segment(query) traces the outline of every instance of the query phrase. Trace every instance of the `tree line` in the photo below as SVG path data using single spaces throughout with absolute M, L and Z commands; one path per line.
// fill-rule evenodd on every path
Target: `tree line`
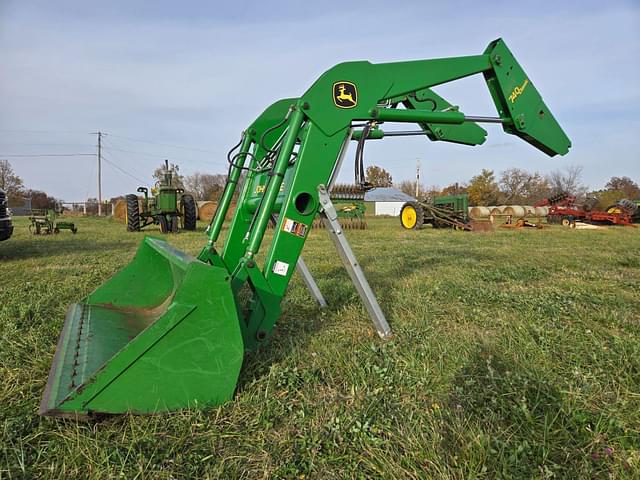
M 618 177 L 613 175 L 601 190 L 590 190 L 582 180 L 583 167 L 574 165 L 544 175 L 536 171 L 532 172 L 519 168 L 510 168 L 501 172 L 497 175 L 493 170 L 485 169 L 470 178 L 467 182 L 451 184 L 445 187 L 418 185 L 418 197 L 422 200 L 430 200 L 438 196 L 468 193 L 470 205 L 532 205 L 555 194 L 565 192 L 576 197 L 579 203 L 588 202 L 597 207 L 603 209 L 625 198 L 633 200 L 640 199 L 640 187 L 635 181 L 626 176 Z M 391 174 L 380 167 L 372 166 L 367 169 L 367 181 L 375 186 L 382 187 L 394 186 L 410 196 L 416 196 L 416 180 L 403 180 L 396 184 L 392 180 Z
M 624 198 L 633 199 L 640 199 L 640 186 L 629 177 L 611 177 L 602 190 L 592 191 L 584 183 L 582 177 L 583 170 L 581 166 L 574 165 L 544 175 L 536 171 L 532 172 L 518 168 L 509 168 L 497 174 L 491 169 L 483 169 L 466 182 L 449 184 L 445 187 L 418 185 L 418 195 L 421 200 L 430 200 L 437 196 L 468 193 L 470 206 L 485 205 L 518 204 L 531 205 L 552 195 L 563 192 L 576 196 L 579 202 L 588 201 L 603 209 Z M 223 191 L 227 178 L 226 174 L 214 174 L 198 172 L 188 175 L 181 175 L 177 165 L 172 165 L 174 186 L 193 194 L 196 199 L 217 201 Z M 33 208 L 52 208 L 58 201 L 43 191 L 25 188 L 23 180 L 16 174 L 7 160 L 0 160 L 0 188 L 6 191 L 9 199 L 31 198 Z M 375 187 L 395 187 L 411 196 L 416 196 L 416 180 L 403 180 L 397 183 L 393 182 L 392 175 L 382 167 L 371 165 L 366 170 L 366 181 Z M 163 179 L 164 164 L 154 170 L 153 177 L 157 182 Z M 88 212 L 94 207 L 97 211 L 97 199 L 88 199 Z M 119 196 L 108 200 L 112 202 L 125 197 Z
M 14 171 L 8 160 L 0 160 L 0 188 L 6 192 L 10 205 L 14 202 L 21 203 L 24 198 L 31 198 L 31 207 L 36 209 L 55 208 L 57 201 L 54 197 L 50 196 L 44 191 L 26 188 L 23 181 Z

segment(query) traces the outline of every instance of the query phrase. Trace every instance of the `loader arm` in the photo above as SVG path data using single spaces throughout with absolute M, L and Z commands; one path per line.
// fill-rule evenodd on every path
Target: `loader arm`
M 482 55 L 453 58 L 382 64 L 351 62 L 340 64 L 327 71 L 298 99 L 292 103 L 285 118 L 278 153 L 268 173 L 249 173 L 233 222 L 222 259 L 232 274 L 233 289 L 236 293 L 247 284 L 254 296 L 242 307 L 245 347 L 251 349 L 266 341 L 280 313 L 279 303 L 285 293 L 315 216 L 322 207 L 318 198 L 318 185 L 329 185 L 341 154 L 352 132 L 352 124 L 363 121 L 417 123 L 431 139 L 444 139 L 472 145 L 482 143 L 486 132 L 475 124 L 475 120 L 501 123 L 505 132 L 518 136 L 550 156 L 567 153 L 570 143 L 530 80 L 501 39 L 492 42 Z M 483 74 L 497 110 L 498 117 L 469 117 L 435 94 L 431 87 L 479 73 Z M 278 222 L 263 265 L 259 267 L 255 260 L 271 216 L 278 212 Z M 245 228 L 235 231 L 240 218 Z M 260 160 L 259 154 L 251 158 L 252 165 Z M 261 147 L 248 142 L 247 150 Z M 206 248 L 200 258 L 205 260 L 208 254 Z M 216 239 L 210 236 L 209 248 Z M 447 127 L 460 127 L 445 132 Z

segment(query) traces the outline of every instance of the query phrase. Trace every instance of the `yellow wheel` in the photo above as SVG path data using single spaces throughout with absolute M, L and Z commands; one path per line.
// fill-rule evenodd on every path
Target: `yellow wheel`
M 400 214 L 400 221 L 402 226 L 407 229 L 416 229 L 422 227 L 424 219 L 424 213 L 422 208 L 420 204 L 416 202 L 408 202 L 403 205 Z

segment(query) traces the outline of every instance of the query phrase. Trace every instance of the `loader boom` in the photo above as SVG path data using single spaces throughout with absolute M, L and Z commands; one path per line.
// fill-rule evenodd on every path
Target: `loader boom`
M 318 185 L 329 185 L 341 152 L 345 147 L 354 123 L 360 121 L 417 123 L 431 140 L 444 140 L 472 145 L 483 143 L 485 132 L 473 120 L 501 123 L 505 132 L 518 136 L 550 156 L 567 153 L 571 143 L 542 100 L 538 92 L 502 40 L 495 40 L 482 55 L 465 57 L 382 64 L 350 62 L 337 65 L 323 74 L 302 97 L 290 102 L 288 112 L 279 119 L 271 116 L 272 126 L 280 124 L 281 145 L 269 171 L 264 173 L 249 172 L 221 259 L 232 273 L 232 282 L 235 293 L 248 282 L 255 296 L 243 312 L 244 318 L 245 347 L 253 348 L 267 339 L 280 312 L 278 303 L 283 297 L 315 215 L 322 207 L 318 199 Z M 478 73 L 483 73 L 497 111 L 498 117 L 467 117 L 430 89 L 437 85 Z M 263 267 L 258 268 L 254 259 L 260 248 L 269 219 L 274 212 L 279 213 L 278 222 Z M 264 157 L 264 147 L 245 133 L 240 156 L 254 148 L 250 169 L 255 167 Z M 208 246 L 200 254 L 200 260 L 221 264 L 215 248 L 219 228 L 211 228 Z M 221 202 L 212 224 L 216 227 L 226 213 Z M 270 108 L 282 112 L 287 101 L 280 101 Z M 295 146 L 298 152 L 291 156 Z
M 41 414 L 61 416 L 133 412 L 146 413 L 220 404 L 232 398 L 242 363 L 243 352 L 266 343 L 281 313 L 280 307 L 315 217 L 319 212 L 381 338 L 388 338 L 391 330 L 343 234 L 328 193 L 344 159 L 349 141 L 358 140 L 360 152 L 366 140 L 399 133 L 383 131 L 380 126 L 389 122 L 417 123 L 418 133 L 432 140 L 479 146 L 487 134 L 477 123 L 486 122 L 500 123 L 506 133 L 516 135 L 548 155 L 566 154 L 571 143 L 503 41 L 497 39 L 480 55 L 464 57 L 379 64 L 363 61 L 342 63 L 326 71 L 301 97 L 281 100 L 268 107 L 243 133 L 240 142 L 229 154 L 229 178 L 207 233 L 208 240 L 197 259 L 178 251 L 159 239 L 146 238 L 132 262 L 81 302 L 69 308 L 41 406 Z M 497 116 L 470 117 L 434 92 L 431 87 L 475 74 L 483 74 L 497 110 Z M 217 245 L 226 216 L 244 171 L 244 184 L 222 249 Z M 264 256 L 258 257 L 269 222 L 275 222 L 274 232 Z

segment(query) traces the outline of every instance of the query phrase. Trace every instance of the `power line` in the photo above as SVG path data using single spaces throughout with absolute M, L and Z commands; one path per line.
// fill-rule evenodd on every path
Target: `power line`
M 0 157 L 62 157 L 85 156 L 96 156 L 96 154 L 73 153 L 69 154 L 12 154 L 8 155 L 4 154 L 0 154 Z
M 134 154 L 147 156 L 156 158 L 157 159 L 161 158 L 162 157 L 166 155 L 151 154 L 153 153 L 135 151 L 122 149 L 117 148 L 109 146 L 103 146 L 104 149 L 112 150 L 126 153 L 130 153 Z
M 124 174 L 135 180 L 140 183 L 145 184 L 148 182 L 137 177 L 131 173 L 127 171 L 118 165 L 113 161 L 108 159 L 103 152 L 102 159 L 104 160 L 118 170 Z
M 114 150 L 113 148 L 109 147 L 105 147 L 103 142 L 102 148 L 103 156 L 105 151 L 108 151 L 110 156 L 111 156 L 112 160 L 112 162 L 115 157 L 121 164 L 121 158 L 114 155 L 112 150 Z M 132 168 L 131 170 L 134 174 L 143 176 L 146 174 L 141 173 L 135 169 Z M 154 158 L 159 158 L 156 156 L 154 156 Z
M 103 140 L 103 150 L 115 151 L 137 155 L 145 156 L 151 158 L 160 159 L 170 157 L 171 159 L 171 155 L 167 155 L 166 152 L 162 154 L 156 154 L 148 152 L 144 152 L 119 148 L 110 146 L 106 146 Z M 218 164 L 224 163 L 221 161 L 217 161 L 209 162 L 206 160 L 196 160 L 180 156 L 176 160 L 180 162 L 184 162 L 194 164 L 209 165 L 209 163 Z
M 46 134 L 83 134 L 82 132 L 74 131 L 61 131 L 41 130 L 0 130 L 0 133 L 23 133 Z
M 208 150 L 196 148 L 177 145 L 169 144 L 139 139 L 112 134 L 109 134 L 110 136 L 127 140 L 137 142 L 152 144 L 169 147 L 174 148 L 189 150 L 202 152 L 207 153 L 215 154 L 215 152 Z
M 91 145 L 82 144 L 78 144 L 56 143 L 16 143 L 12 142 L 10 143 L 6 143 L 2 142 L 1 145 L 6 146 L 57 146 L 74 147 L 87 148 Z

